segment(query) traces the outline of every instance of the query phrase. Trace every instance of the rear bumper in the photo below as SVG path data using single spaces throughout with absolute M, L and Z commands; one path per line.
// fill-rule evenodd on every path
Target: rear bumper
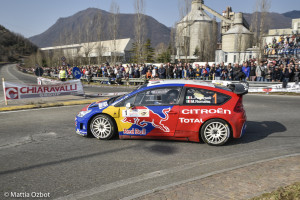
M 246 124 L 247 118 L 245 114 L 246 113 L 241 113 L 240 115 L 236 115 L 236 118 L 232 120 L 231 127 L 232 125 L 233 138 L 238 138 L 242 137 L 242 136 L 245 132 L 247 126 Z
M 240 136 L 241 138 L 245 132 L 246 128 L 247 128 L 247 124 L 246 121 L 245 121 L 242 128 Z

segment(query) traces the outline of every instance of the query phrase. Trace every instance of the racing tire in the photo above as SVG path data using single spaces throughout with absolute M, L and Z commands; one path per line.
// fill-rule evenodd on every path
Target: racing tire
M 89 128 L 90 126 L 90 131 L 95 138 L 102 140 L 108 140 L 115 136 L 116 135 L 116 131 L 117 129 L 115 124 L 111 117 L 104 115 L 100 114 L 102 115 L 97 115 L 92 119 Z
M 211 119 L 213 120 L 209 120 L 203 124 L 203 125 L 200 132 L 201 138 L 203 141 L 209 145 L 216 146 L 220 146 L 225 144 L 229 139 L 231 135 L 231 130 L 229 124 L 225 121 L 221 119 Z

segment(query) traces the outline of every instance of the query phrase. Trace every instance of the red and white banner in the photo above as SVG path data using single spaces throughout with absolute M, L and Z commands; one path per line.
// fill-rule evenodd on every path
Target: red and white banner
M 60 96 L 67 95 L 84 94 L 84 93 L 82 84 L 80 80 L 72 80 L 70 81 L 62 82 L 58 84 L 50 85 L 32 85 L 16 83 L 7 82 L 3 82 L 4 93 L 6 100 L 23 99 L 29 98 L 46 97 Z
M 287 84 L 286 88 L 284 88 L 283 89 L 282 84 L 279 84 L 271 85 L 267 87 L 250 87 L 248 91 L 251 92 L 267 92 L 265 93 L 274 92 L 291 92 L 300 93 L 300 85 L 293 82 L 291 82 Z

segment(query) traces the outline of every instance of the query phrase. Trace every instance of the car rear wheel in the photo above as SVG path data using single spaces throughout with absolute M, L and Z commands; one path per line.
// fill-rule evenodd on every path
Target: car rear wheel
M 115 134 L 116 130 L 116 127 L 113 121 L 109 116 L 103 115 L 96 115 L 92 120 L 90 124 L 90 130 L 94 137 L 95 137 L 98 139 L 104 140 L 108 140 L 112 138 Z
M 200 132 L 202 140 L 209 145 L 218 146 L 222 145 L 226 143 L 230 137 L 231 133 L 230 128 L 227 122 L 223 120 L 219 119 L 213 119 L 204 123 L 204 124 L 201 129 L 201 132 Z

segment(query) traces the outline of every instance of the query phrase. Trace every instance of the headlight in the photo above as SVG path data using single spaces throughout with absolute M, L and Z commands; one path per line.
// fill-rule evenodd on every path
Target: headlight
M 88 111 L 80 111 L 77 116 L 79 117 L 83 117 L 87 114 L 91 112 L 91 110 L 86 110 Z

